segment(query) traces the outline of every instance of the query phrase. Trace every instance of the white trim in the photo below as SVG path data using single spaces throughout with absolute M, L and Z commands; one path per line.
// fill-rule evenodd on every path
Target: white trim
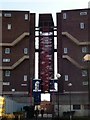
M 53 89 L 51 90 L 49 91 L 51 92 L 58 92 L 58 90 Z
M 41 90 L 37 90 L 33 89 L 34 92 L 41 92 Z

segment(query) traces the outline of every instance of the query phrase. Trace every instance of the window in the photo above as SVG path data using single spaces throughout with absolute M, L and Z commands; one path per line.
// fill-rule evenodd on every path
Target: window
M 87 15 L 87 12 L 80 12 L 81 17 L 83 15 Z
M 88 52 L 88 48 L 86 47 L 82 47 L 82 53 L 87 53 Z
M 26 86 L 28 85 L 26 84 L 21 84 L 21 86 L 25 87 Z
M 54 49 L 57 49 L 57 37 L 54 37 Z M 50 43 L 52 43 L 51 41 Z
M 10 82 L 3 82 L 3 85 L 6 86 L 10 85 Z
M 54 35 L 58 36 L 57 35 L 57 31 L 54 31 Z
M 82 70 L 82 75 L 83 77 L 87 76 L 87 70 Z
M 39 31 L 35 31 L 35 36 L 39 36 Z
M 11 13 L 4 13 L 4 17 L 11 17 Z
M 83 29 L 85 28 L 85 25 L 82 21 L 80 24 L 80 28 Z
M 39 31 L 39 27 L 35 27 L 35 31 Z
M 24 75 L 24 81 L 27 81 L 27 75 Z
M 5 76 L 8 77 L 10 76 L 10 71 L 8 70 L 5 71 Z
M 85 86 L 87 86 L 88 85 L 88 81 L 84 81 L 82 84 Z
M 68 81 L 68 75 L 65 75 L 65 81 Z
M 5 54 L 10 54 L 10 48 L 5 48 Z
M 66 19 L 67 15 L 66 17 L 66 13 L 63 13 L 63 19 Z
M 39 38 L 37 36 L 35 39 L 35 49 L 39 49 Z
M 73 105 L 73 109 L 76 110 L 80 110 L 81 109 L 81 105 Z
M 64 53 L 67 54 L 68 50 L 67 52 L 67 48 L 64 48 Z
M 11 30 L 11 24 L 8 24 L 8 30 Z
M 14 90 L 16 89 L 12 89 L 12 92 L 16 91 Z
M 25 20 L 28 20 L 28 14 L 25 14 Z
M 10 62 L 10 59 L 5 59 L 4 57 L 3 62 Z
M 58 91 L 58 84 L 56 83 L 54 83 L 54 87 L 55 91 Z
M 28 54 L 28 48 L 24 48 L 24 54 Z
M 83 109 L 90 110 L 90 105 L 89 104 L 85 104 L 84 107 L 85 108 Z

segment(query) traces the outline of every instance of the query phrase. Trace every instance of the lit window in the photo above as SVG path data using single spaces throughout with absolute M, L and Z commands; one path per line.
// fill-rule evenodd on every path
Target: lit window
M 39 49 L 39 38 L 37 36 L 35 39 L 35 49 Z
M 54 83 L 54 88 L 57 92 L 58 90 L 58 84 L 56 83 Z
M 16 91 L 14 90 L 16 89 L 12 89 L 12 92 Z
M 57 31 L 54 31 L 54 35 L 57 35 Z
M 39 31 L 39 27 L 36 27 L 35 30 L 38 31 Z
M 65 75 L 65 81 L 68 81 L 68 75 Z
M 27 81 L 27 75 L 24 75 L 24 81 Z
M 67 52 L 67 48 L 64 48 L 64 53 L 67 54 L 68 50 Z
M 87 53 L 88 50 L 87 47 L 82 47 L 82 53 Z
M 8 77 L 10 76 L 10 71 L 8 70 L 5 71 L 5 76 Z
M 11 24 L 8 24 L 7 28 L 8 26 L 8 30 L 11 30 Z
M 10 62 L 10 59 L 5 59 L 4 57 L 3 62 Z
M 35 31 L 35 36 L 39 36 L 39 31 Z
M 25 20 L 28 20 L 28 14 L 25 14 Z
M 63 19 L 66 19 L 67 15 L 66 17 L 66 13 L 63 13 Z
M 80 24 L 80 28 L 83 29 L 85 28 L 85 25 L 82 21 Z
M 57 37 L 54 37 L 54 49 L 57 49 Z M 50 45 L 52 43 L 50 40 Z
M 5 48 L 5 54 L 10 54 L 10 48 Z
M 87 76 L 87 70 L 82 70 L 82 75 L 83 77 Z
M 24 48 L 24 54 L 28 54 L 28 48 Z

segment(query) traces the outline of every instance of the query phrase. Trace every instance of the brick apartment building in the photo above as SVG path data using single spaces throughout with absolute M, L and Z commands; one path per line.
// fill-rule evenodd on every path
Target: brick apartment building
M 9 96 L 20 97 L 20 96 L 23 97 L 29 96 L 29 91 L 30 79 L 32 76 L 32 72 L 34 67 L 31 66 L 34 65 L 32 62 L 34 59 L 34 48 L 33 50 L 34 36 L 32 39 L 32 37 L 34 33 L 35 24 L 34 21 L 34 14 L 30 14 L 30 12 L 26 11 L 0 11 L 0 54 L 0 82 L 1 80 L 0 89 L 0 94 Z M 31 69 L 31 73 L 30 75 L 30 71 Z M 32 54 L 29 53 L 31 52 Z
M 61 13 L 56 13 L 57 25 L 55 28 L 54 24 L 53 19 L 51 14 L 39 14 L 39 25 L 35 27 L 35 21 L 36 19 L 35 14 L 31 13 L 28 11 L 0 11 L 0 52 L 0 83 L 1 81 L 0 88 L 0 94 L 10 96 L 14 96 L 14 98 L 23 97 L 24 102 L 28 101 L 30 102 L 29 98 L 33 91 L 33 83 L 35 67 L 35 52 L 39 53 L 39 68 L 40 68 L 38 72 L 39 76 L 37 80 L 35 80 L 39 82 L 42 78 L 43 79 L 39 87 L 36 91 L 34 95 L 40 95 L 43 89 L 43 92 L 48 91 L 52 96 L 54 93 L 54 97 L 52 100 L 55 105 L 55 111 L 57 114 L 57 108 L 58 96 L 59 94 L 59 101 L 60 115 L 62 115 L 63 111 L 70 111 L 70 101 L 71 103 L 71 111 L 78 111 L 77 115 L 82 115 L 87 114 L 88 104 L 88 78 L 89 76 L 87 68 L 87 63 L 82 59 L 89 51 L 89 38 L 90 16 L 89 18 L 90 10 L 88 9 L 79 9 L 75 10 L 66 10 L 59 12 Z M 50 80 L 53 79 L 54 81 L 54 55 L 55 51 L 57 54 L 57 58 L 58 66 L 57 64 L 58 71 L 61 75 L 59 82 L 59 93 L 57 95 L 58 91 L 53 91 L 55 90 L 50 91 Z M 35 40 L 37 36 L 39 43 L 39 47 L 37 50 L 35 47 Z M 57 43 L 57 48 L 54 48 L 54 43 L 55 39 Z M 35 31 L 38 31 L 38 36 L 35 35 Z M 70 88 L 68 85 L 70 82 L 72 85 Z M 47 47 L 50 51 L 45 51 Z M 54 31 L 58 32 L 55 36 Z M 48 69 L 43 70 L 47 66 Z M 27 98 L 29 99 L 24 99 L 24 97 Z M 71 96 L 71 101 L 69 100 Z M 48 41 L 50 42 L 45 42 Z M 53 85 L 54 87 L 54 82 Z
M 57 13 L 57 30 L 58 48 L 58 65 L 59 65 L 58 69 L 62 76 L 60 80 L 60 92 L 61 90 L 60 101 L 61 107 L 62 110 L 65 109 L 65 111 L 68 111 L 70 108 L 69 104 L 73 104 L 71 106 L 71 110 L 75 110 L 80 115 L 84 115 L 85 111 L 83 110 L 87 110 L 89 106 L 88 107 L 89 102 L 88 97 L 88 92 L 90 89 L 88 89 L 88 85 L 89 73 L 87 69 L 88 67 L 87 63 L 84 61 L 83 57 L 88 53 L 90 48 L 89 47 L 90 43 L 89 39 L 90 23 L 90 16 L 89 18 L 90 10 L 88 9 L 80 9 L 76 10 L 65 10 L 60 13 Z M 71 91 L 71 102 L 69 95 Z M 72 85 L 71 87 L 67 86 L 69 85 L 70 82 Z M 64 109 L 65 105 L 67 105 L 67 108 L 65 108 Z M 89 95 L 90 97 L 90 92 Z

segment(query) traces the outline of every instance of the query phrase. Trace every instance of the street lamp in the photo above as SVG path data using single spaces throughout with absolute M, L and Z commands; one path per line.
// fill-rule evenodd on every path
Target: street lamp
M 72 120 L 71 109 L 71 89 L 72 83 L 70 83 L 68 84 L 69 90 L 69 98 L 70 110 L 70 120 Z
M 89 67 L 87 67 L 87 73 L 88 85 L 88 116 L 90 116 L 90 112 L 89 108 L 90 104 L 90 86 L 89 73 Z M 86 61 L 87 62 L 87 66 L 89 66 L 90 58 L 90 54 L 86 54 L 83 58 L 85 62 Z
M 60 83 L 59 85 L 59 80 L 61 76 L 61 74 L 57 73 L 56 76 L 58 80 L 58 119 L 59 117 L 59 94 L 60 90 L 59 87 Z

